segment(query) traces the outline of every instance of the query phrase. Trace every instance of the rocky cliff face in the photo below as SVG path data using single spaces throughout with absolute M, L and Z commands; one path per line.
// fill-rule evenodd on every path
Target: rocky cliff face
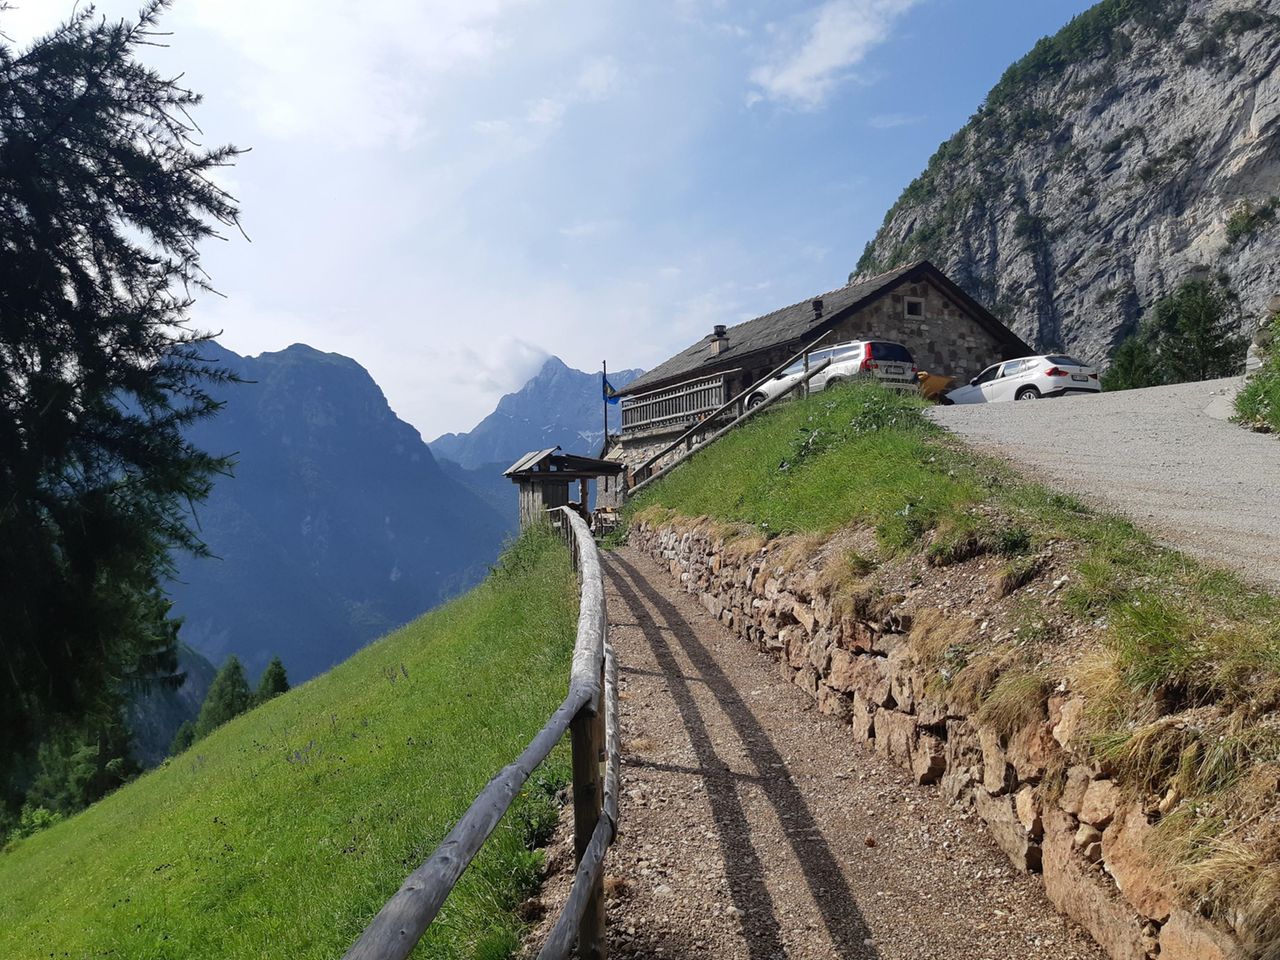
M 1248 333 L 1258 326 L 1280 286 L 1280 6 L 1272 0 L 1103 0 L 1010 68 L 969 123 L 943 145 L 886 216 L 884 224 L 859 261 L 854 276 L 867 275 L 926 256 L 1005 320 L 1020 336 L 1043 349 L 1063 349 L 1099 363 L 1136 326 L 1147 309 L 1191 274 L 1219 276 L 1239 298 L 1239 326 Z

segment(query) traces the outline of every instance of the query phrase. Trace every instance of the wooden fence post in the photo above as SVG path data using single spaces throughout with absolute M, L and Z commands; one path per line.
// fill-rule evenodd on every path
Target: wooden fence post
M 602 812 L 603 788 L 601 761 L 605 744 L 604 715 L 602 695 L 595 701 L 582 708 L 570 725 L 572 757 L 575 848 L 575 863 L 580 863 L 592 838 Z M 578 955 L 585 960 L 604 960 L 607 954 L 602 872 L 592 892 L 578 930 Z

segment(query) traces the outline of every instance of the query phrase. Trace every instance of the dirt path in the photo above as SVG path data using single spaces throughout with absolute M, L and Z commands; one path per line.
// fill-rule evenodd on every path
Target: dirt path
M 611 947 L 615 954 L 683 958 L 939 958 L 1098 958 L 1102 956 L 1082 932 L 1062 921 L 1046 902 L 1037 879 L 1015 872 L 973 818 L 948 808 L 932 789 L 915 787 L 898 768 L 853 743 L 845 727 L 818 714 L 811 700 L 780 677 L 773 661 L 728 633 L 688 595 L 674 588 L 665 570 L 629 548 L 605 556 L 611 635 L 620 666 L 624 756 L 620 835 L 609 856 Z
M 1225 420 L 1242 379 L 1235 378 L 1031 403 L 1003 403 L 933 408 L 932 419 L 974 444 L 1106 508 L 1123 513 L 1170 544 L 1234 569 L 1264 586 L 1280 587 L 1280 493 L 1276 482 L 1280 469 L 1280 443 L 1276 438 L 1250 432 Z

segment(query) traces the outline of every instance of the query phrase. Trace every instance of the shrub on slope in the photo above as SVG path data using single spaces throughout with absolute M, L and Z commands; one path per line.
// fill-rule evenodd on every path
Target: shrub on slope
M 1280 433 L 1280 342 L 1280 315 L 1276 315 L 1266 324 L 1255 339 L 1262 357 L 1262 367 L 1250 377 L 1236 399 L 1235 403 L 1237 415 L 1240 421 L 1256 429 Z
M 563 548 L 547 533 L 518 541 L 484 585 L 366 648 L 332 671 L 226 723 L 188 751 L 75 817 L 10 847 L 0 858 L 0 957 L 125 956 L 134 960 L 281 956 L 330 959 L 341 954 L 408 872 L 428 854 L 493 773 L 515 756 L 565 694 L 576 620 L 576 585 Z M 533 788 L 466 876 L 417 955 L 437 957 L 503 956 L 514 945 L 519 929 L 511 911 L 536 876 L 537 859 L 523 841 L 546 824 L 549 789 Z M 565 763 L 557 759 L 549 775 L 554 779 Z

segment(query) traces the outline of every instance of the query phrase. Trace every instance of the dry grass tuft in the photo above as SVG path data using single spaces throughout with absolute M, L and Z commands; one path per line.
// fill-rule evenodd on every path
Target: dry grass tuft
M 735 524 L 724 531 L 722 556 L 733 563 L 741 563 L 757 554 L 765 548 L 767 541 L 755 528 L 744 524 Z
M 781 573 L 788 574 L 808 565 L 814 556 L 819 553 L 827 538 L 820 535 L 793 535 L 778 539 L 771 560 L 772 565 L 781 568 Z
M 916 611 L 908 638 L 908 643 L 918 662 L 930 668 L 967 659 L 966 643 L 972 632 L 972 622 L 947 616 L 940 608 L 930 607 Z
M 983 699 L 975 718 L 978 724 L 991 727 L 1007 738 L 1034 721 L 1044 719 L 1047 715 L 1046 707 L 1051 687 L 1044 675 L 1022 668 L 1013 667 L 999 674 Z
M 985 652 L 964 664 L 947 686 L 949 699 L 956 708 L 967 713 L 978 709 L 995 686 L 1000 676 L 1010 666 L 1010 654 L 1004 650 L 994 650 Z
M 872 578 L 845 580 L 836 585 L 828 595 L 834 617 L 838 619 L 866 621 L 872 619 L 875 613 L 881 593 L 878 587 Z
M 855 549 L 832 551 L 826 555 L 819 570 L 817 582 L 817 587 L 820 591 L 830 594 L 837 592 L 847 583 L 860 583 L 875 570 L 877 564 Z
M 1159 823 L 1153 841 L 1153 854 L 1167 858 L 1178 868 L 1170 872 L 1175 886 L 1189 901 L 1210 904 L 1214 916 L 1227 922 L 1240 933 L 1247 956 L 1261 960 L 1280 960 L 1280 824 L 1272 823 L 1252 837 L 1244 833 L 1221 835 L 1223 817 L 1199 814 L 1185 808 Z

